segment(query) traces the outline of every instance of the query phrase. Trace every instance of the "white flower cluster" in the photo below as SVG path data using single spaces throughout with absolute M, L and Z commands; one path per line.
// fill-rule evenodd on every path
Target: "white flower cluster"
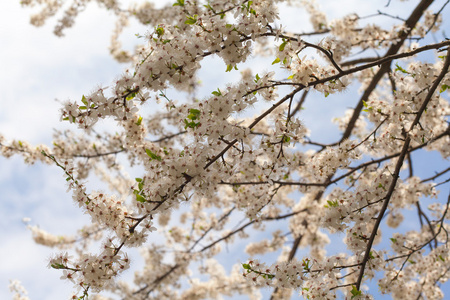
M 14 293 L 12 299 L 15 300 L 29 300 L 28 293 L 26 290 L 18 280 L 11 280 L 10 283 L 9 288 L 12 293 Z
M 36 226 L 32 226 L 28 225 L 27 227 L 31 230 L 33 236 L 33 240 L 38 244 L 39 244 L 51 247 L 60 246 L 73 243 L 75 242 L 75 239 L 70 237 L 64 236 L 56 236 L 43 230 Z
M 354 160 L 359 159 L 361 155 L 361 151 L 356 147 L 355 141 L 347 140 L 336 147 L 329 147 L 320 153 L 313 156 L 308 164 L 310 167 L 311 172 L 315 178 L 319 179 L 324 179 L 331 175 L 335 173 L 337 169 L 346 167 Z
M 108 239 L 107 243 L 104 246 L 103 252 L 98 255 L 86 254 L 81 255 L 78 260 L 72 261 L 72 257 L 66 253 L 61 253 L 50 259 L 48 266 L 49 268 L 60 269 L 64 270 L 61 279 L 67 279 L 73 283 L 78 290 L 85 290 L 90 289 L 94 292 L 98 292 L 108 287 L 112 282 L 111 280 L 120 273 L 129 268 L 130 264 L 128 257 L 119 251 L 117 251 L 112 239 Z

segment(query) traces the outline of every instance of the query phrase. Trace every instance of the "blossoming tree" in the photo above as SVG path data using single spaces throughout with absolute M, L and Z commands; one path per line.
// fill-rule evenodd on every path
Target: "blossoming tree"
M 49 266 L 75 285 L 74 299 L 107 299 L 100 292 L 108 290 L 122 299 L 213 299 L 234 294 L 245 294 L 256 300 L 264 287 L 272 299 L 287 299 L 301 295 L 306 299 L 372 299 L 373 289 L 364 289 L 363 285 L 374 287 L 396 299 L 443 299 L 440 285 L 448 279 L 450 267 L 448 235 L 450 195 L 437 199 L 438 192 L 448 193 L 449 164 L 437 170 L 431 169 L 427 178 L 419 178 L 413 171 L 414 156 L 419 151 L 438 152 L 445 160 L 450 156 L 449 97 L 450 85 L 450 41 L 436 34 L 433 44 L 427 36 L 439 32 L 448 1 L 418 0 L 405 7 L 406 19 L 383 12 L 366 17 L 353 14 L 329 21 L 313 1 L 249 0 L 178 1 L 158 10 L 149 2 L 124 8 L 115 0 L 96 0 L 117 15 L 117 25 L 111 40 L 111 55 L 131 66 L 116 82 L 64 104 L 60 119 L 80 128 L 56 134 L 53 146 L 33 146 L 17 140 L 7 141 L 0 136 L 0 153 L 6 157 L 18 154 L 29 164 L 39 161 L 59 167 L 78 207 L 91 217 L 92 223 L 82 228 L 76 237 L 58 237 L 29 225 L 36 243 L 65 250 L 50 259 Z M 302 122 L 303 108 L 312 97 L 328 97 L 327 102 L 344 90 L 350 90 L 347 113 L 334 119 L 342 133 L 332 141 L 315 140 Z M 22 5 L 38 5 L 43 9 L 30 20 L 36 27 L 64 9 L 54 33 L 60 36 L 90 0 L 71 1 L 67 7 L 54 0 L 23 0 Z M 209 96 L 198 99 L 196 93 L 202 61 L 208 57 L 221 57 L 225 67 L 217 72 L 233 72 L 240 79 L 225 86 L 207 86 Z M 148 26 L 145 42 L 132 52 L 122 50 L 118 37 L 131 17 Z M 286 29 L 279 17 L 279 7 L 282 3 L 292 10 L 307 10 L 313 31 Z M 235 239 L 243 239 L 247 244 L 243 253 L 248 259 L 225 271 L 228 263 L 218 258 L 224 247 L 233 247 Z M 145 264 L 137 267 L 133 284 L 116 278 L 130 266 L 127 249 L 141 246 Z M 402 226 L 405 211 L 417 220 L 415 228 L 382 237 L 383 228 Z M 258 74 L 246 67 L 246 60 L 260 55 L 274 71 Z M 98 120 L 112 118 L 121 129 L 120 133 L 97 133 Z M 110 187 L 106 190 L 90 190 L 85 186 L 93 172 Z M 347 248 L 343 253 L 326 253 L 325 248 L 331 239 Z M 173 99 L 166 93 L 168 89 L 178 91 L 181 99 Z M 271 252 L 279 257 L 268 261 L 259 256 Z M 90 244 L 102 242 L 97 252 L 90 253 Z M 248 230 L 265 232 L 257 237 L 247 235 Z M 390 28 L 376 23 L 387 19 L 392 21 Z M 151 102 L 152 112 L 146 114 L 142 106 Z M 272 224 L 285 224 L 282 230 Z M 388 10 L 391 1 L 382 4 Z

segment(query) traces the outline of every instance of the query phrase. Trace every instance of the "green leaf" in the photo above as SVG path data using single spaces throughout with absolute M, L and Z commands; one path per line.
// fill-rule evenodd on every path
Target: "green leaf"
M 363 100 L 362 103 L 363 101 L 363 106 L 367 108 L 368 106 L 366 102 L 366 101 Z
M 272 65 L 279 63 L 281 61 L 280 58 L 277 57 L 272 63 Z
M 81 110 L 85 110 L 88 108 L 85 106 L 79 106 L 79 109 Z
M 133 92 L 129 94 L 126 98 L 127 101 L 132 100 L 134 97 L 135 99 L 135 97 L 137 93 L 135 92 Z
M 157 155 L 150 150 L 149 149 L 145 149 L 145 150 L 147 154 L 150 158 L 150 160 L 156 159 L 156 160 L 160 161 L 162 160 L 160 156 L 158 155 Z
M 52 265 L 51 263 L 51 267 L 55 269 L 66 269 L 66 266 L 63 265 L 58 263 L 53 263 Z
M 292 80 L 293 79 L 295 74 L 290 75 L 287 79 L 289 80 Z
M 410 74 L 409 72 L 404 69 L 396 63 L 396 67 L 395 71 L 399 71 L 405 74 Z
M 86 105 L 88 105 L 88 102 L 85 96 L 83 94 L 81 101 Z
M 282 142 L 285 143 L 289 143 L 291 139 L 289 136 L 283 136 Z
M 200 125 L 200 123 L 197 123 L 193 121 L 190 122 L 185 119 L 184 121 L 185 123 L 185 127 L 184 127 L 185 129 L 190 128 L 194 129 Z
M 142 178 L 135 178 L 136 182 L 138 182 L 138 187 L 139 191 L 136 190 L 135 189 L 133 193 L 136 195 L 139 194 L 140 190 L 141 192 L 144 186 L 144 183 Z
M 397 239 L 393 238 L 390 238 L 390 239 L 393 243 L 397 243 Z
M 189 109 L 189 115 L 187 117 L 188 119 L 193 120 L 197 120 L 199 118 L 201 111 L 197 109 Z
M 445 262 L 445 259 L 440 255 L 438 256 L 441 261 Z
M 156 28 L 156 32 L 159 38 L 160 37 L 164 34 L 165 31 L 163 27 L 159 26 Z
M 450 88 L 450 86 L 445 84 L 444 84 L 441 86 L 440 93 L 444 93 L 443 92 Z
M 219 88 L 218 87 L 217 91 L 213 91 L 212 94 L 216 96 L 222 96 L 222 94 Z
M 146 201 L 146 199 L 142 196 L 138 194 L 136 194 L 136 201 L 143 203 L 147 202 Z
M 309 265 L 310 261 L 309 259 L 303 259 L 302 264 L 303 268 L 305 271 L 309 271 L 310 267 Z
M 197 15 L 192 16 L 194 17 L 190 16 L 185 16 L 187 17 L 187 21 L 186 19 L 185 24 L 193 25 L 194 24 L 197 22 Z
M 185 5 L 184 0 L 176 0 L 178 1 L 171 6 L 179 6 L 183 7 Z
M 260 76 L 257 74 L 256 74 L 254 82 L 256 83 L 260 80 Z
M 230 64 L 231 65 L 227 65 L 227 67 L 226 72 L 230 72 L 233 68 L 234 67 Z
M 143 119 L 142 116 L 139 116 L 138 120 L 135 124 L 139 126 L 141 125 Z
M 252 267 L 248 264 L 242 264 L 243 268 L 247 270 L 250 270 L 251 268 Z
M 327 200 L 328 205 L 331 207 L 338 207 L 339 205 L 338 201 L 337 200 L 333 201 Z
M 284 41 L 279 47 L 279 50 L 280 52 L 283 51 L 288 41 Z
M 354 287 L 352 284 L 352 288 L 351 293 L 352 295 L 351 299 L 352 299 L 358 296 L 362 295 L 362 292 L 357 289 L 355 285 Z

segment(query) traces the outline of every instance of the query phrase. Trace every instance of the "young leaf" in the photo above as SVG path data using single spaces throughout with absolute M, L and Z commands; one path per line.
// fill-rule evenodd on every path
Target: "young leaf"
M 279 63 L 281 61 L 280 58 L 277 57 L 272 63 L 272 65 Z
M 142 116 L 139 116 L 139 117 L 136 123 L 135 124 L 139 126 L 141 125 L 143 119 Z
M 127 101 L 132 100 L 134 97 L 135 99 L 135 97 L 137 93 L 135 92 L 133 92 L 129 94 L 126 98 Z
M 165 31 L 163 27 L 159 26 L 156 28 L 156 32 L 159 38 L 160 37 L 164 34 Z
M 404 69 L 396 63 L 396 67 L 395 71 L 399 71 L 405 74 L 410 74 L 409 72 Z
M 221 96 L 222 95 L 220 89 L 217 89 L 217 91 L 213 91 L 212 94 L 216 96 Z
M 186 16 L 187 18 L 187 20 L 183 23 L 187 24 L 192 25 L 196 23 L 197 21 L 197 15 L 192 16 L 194 17 L 190 16 Z
M 184 0 L 176 0 L 178 1 L 171 6 L 179 6 L 183 7 L 185 5 L 184 1 L 185 2 Z
M 280 43 L 279 50 L 281 53 L 284 49 L 288 41 L 284 41 L 281 45 Z
M 362 295 L 362 292 L 357 289 L 356 286 L 352 286 L 352 288 L 351 292 L 352 296 L 351 299 L 355 298 L 356 297 Z
M 147 202 L 146 201 L 146 199 L 142 196 L 138 194 L 136 194 L 136 201 L 143 203 Z
M 85 96 L 83 94 L 81 102 L 82 101 L 87 107 L 88 103 L 88 102 Z
M 157 155 L 150 150 L 149 149 L 145 149 L 145 150 L 147 154 L 150 158 L 150 160 L 151 160 L 155 159 L 159 161 L 163 160 L 161 158 L 161 156 Z
M 193 120 L 197 120 L 199 118 L 201 111 L 197 109 L 189 109 L 189 115 L 187 117 L 188 119 Z

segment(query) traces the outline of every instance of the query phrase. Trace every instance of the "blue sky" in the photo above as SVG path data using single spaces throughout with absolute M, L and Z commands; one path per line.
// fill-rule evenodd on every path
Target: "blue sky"
M 117 63 L 109 56 L 108 45 L 114 22 L 112 15 L 92 4 L 79 16 L 74 27 L 66 31 L 65 38 L 58 38 L 52 34 L 54 19 L 42 28 L 34 28 L 28 23 L 31 10 L 21 8 L 18 1 L 0 1 L 0 39 L 2 43 L 0 50 L 0 88 L 2 92 L 0 100 L 0 132 L 8 139 L 17 138 L 35 144 L 43 143 L 51 144 L 53 128 L 69 128 L 59 120 L 60 101 L 79 99 L 98 85 L 108 85 L 123 71 L 124 66 Z M 0 157 L 0 234 L 2 241 L 0 248 L 1 265 L 0 270 L 0 299 L 12 298 L 7 288 L 10 279 L 19 279 L 28 290 L 32 299 L 66 299 L 72 290 L 72 285 L 59 280 L 60 272 L 46 268 L 48 258 L 54 250 L 33 244 L 30 233 L 21 221 L 23 217 L 30 217 L 33 225 L 37 224 L 42 228 L 56 234 L 72 234 L 82 225 L 90 220 L 73 205 L 70 195 L 66 193 L 65 181 L 58 167 L 38 165 L 26 166 L 18 156 L 8 159 Z M 348 98 L 356 94 L 346 93 L 332 99 L 316 98 L 322 104 L 307 109 L 303 120 L 308 125 L 312 126 L 316 135 L 327 139 L 337 132 L 329 129 L 331 125 L 330 116 L 341 116 L 345 108 L 355 101 Z M 378 9 L 383 9 L 386 1 L 364 1 L 360 0 L 332 1 L 320 1 L 328 16 L 343 15 L 357 8 L 360 15 L 372 14 Z M 212 59 L 200 73 L 205 89 L 200 92 L 205 95 L 229 81 L 233 81 L 233 74 L 213 73 L 216 69 L 225 68 L 220 59 Z M 310 29 L 307 15 L 295 15 L 290 11 L 283 11 L 286 18 L 279 22 L 291 28 L 301 28 L 304 32 Z M 132 44 L 136 42 L 135 33 L 145 33 L 146 29 L 135 24 L 121 36 L 124 43 Z M 416 169 L 419 173 L 426 165 L 447 163 L 434 154 L 431 159 L 418 160 Z M 402 10 L 398 1 L 393 0 L 389 12 L 403 16 L 410 11 Z M 123 279 L 132 278 L 131 271 L 123 275 Z M 418 1 L 411 1 L 406 7 L 410 8 Z M 443 188 L 444 198 L 447 190 L 448 186 Z M 317 114 L 322 115 L 323 119 L 317 120 Z M 265 69 L 252 62 L 256 68 Z M 104 121 L 103 128 L 109 124 Z

